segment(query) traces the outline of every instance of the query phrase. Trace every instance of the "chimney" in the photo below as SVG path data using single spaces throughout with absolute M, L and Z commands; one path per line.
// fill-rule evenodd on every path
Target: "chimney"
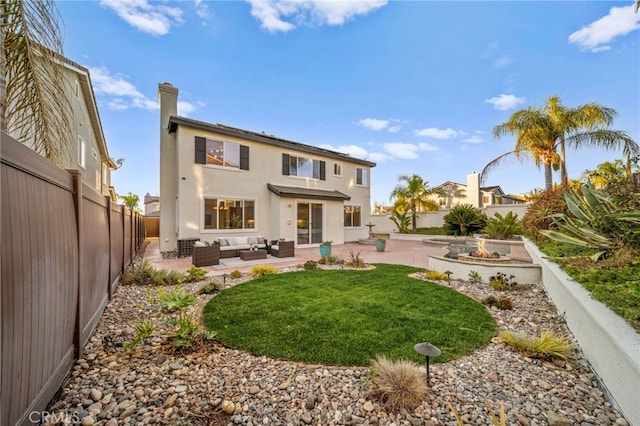
M 467 196 L 468 202 L 474 206 L 474 207 L 478 208 L 482 207 L 480 204 L 480 192 L 479 175 L 475 171 L 468 175 L 467 176 Z
M 169 134 L 169 117 L 177 115 L 178 89 L 165 82 L 158 85 L 158 98 L 160 106 L 160 204 L 160 252 L 167 252 L 175 250 L 177 243 L 177 223 L 176 206 L 178 194 L 177 162 L 178 158 L 176 144 L 176 132 Z

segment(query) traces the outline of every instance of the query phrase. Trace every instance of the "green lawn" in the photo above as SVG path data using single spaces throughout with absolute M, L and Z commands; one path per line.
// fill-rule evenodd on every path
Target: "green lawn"
M 483 305 L 449 288 L 407 277 L 420 269 L 399 265 L 378 264 L 374 270 L 316 270 L 293 272 L 265 276 L 225 290 L 212 299 L 204 308 L 204 321 L 207 328 L 216 331 L 218 339 L 227 346 L 270 357 L 331 365 L 368 365 L 376 355 L 385 355 L 394 359 L 404 359 L 425 362 L 413 349 L 414 344 L 427 341 L 440 348 L 443 354 L 433 362 L 442 362 L 468 354 L 487 344 L 496 331 L 495 321 Z

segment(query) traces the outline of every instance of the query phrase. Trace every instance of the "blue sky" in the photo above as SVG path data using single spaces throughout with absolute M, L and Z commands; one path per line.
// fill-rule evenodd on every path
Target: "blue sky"
M 265 0 L 231 1 L 101 1 L 57 1 L 61 15 L 65 56 L 89 68 L 111 157 L 127 159 L 122 168 L 112 173 L 112 183 L 119 194 L 159 194 L 159 109 L 156 90 L 160 82 L 169 82 L 179 89 L 179 115 L 268 134 L 308 144 L 330 148 L 376 162 L 371 179 L 372 202 L 387 203 L 400 175 L 417 173 L 434 186 L 449 180 L 464 183 L 469 172 L 480 172 L 490 160 L 514 148 L 515 138 L 494 139 L 491 130 L 519 109 L 543 106 L 549 96 L 559 95 L 564 105 L 572 107 L 596 102 L 619 112 L 613 126 L 640 142 L 640 13 L 634 13 L 633 2 L 592 1 L 472 2 Z M 500 185 L 506 193 L 525 193 L 544 186 L 543 173 L 532 164 L 513 161 L 490 173 L 485 185 Z M 569 178 L 578 178 L 583 171 L 623 156 L 619 151 L 585 150 L 567 152 Z

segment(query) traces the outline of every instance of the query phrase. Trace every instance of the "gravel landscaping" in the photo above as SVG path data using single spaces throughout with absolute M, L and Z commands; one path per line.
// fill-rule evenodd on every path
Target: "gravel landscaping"
M 376 399 L 368 381 L 369 369 L 304 364 L 255 356 L 214 343 L 206 344 L 193 353 L 180 353 L 167 343 L 166 336 L 150 337 L 130 351 L 124 351 L 121 345 L 132 340 L 136 323 L 147 319 L 161 329 L 166 327 L 160 308 L 148 300 L 156 288 L 120 285 L 108 304 L 96 330 L 59 392 L 48 408 L 48 412 L 73 414 L 84 425 L 293 425 L 457 425 L 448 403 L 456 408 L 466 425 L 491 425 L 488 405 L 497 412 L 500 404 L 504 404 L 508 424 L 533 425 L 628 425 L 626 421 L 608 401 L 586 361 L 577 350 L 573 360 L 551 362 L 525 357 L 496 340 L 473 354 L 447 363 L 431 364 L 431 387 L 427 399 L 412 412 L 389 412 Z M 514 310 L 490 309 L 500 328 L 536 337 L 543 330 L 566 332 L 562 317 L 548 300 L 542 287 L 532 287 L 506 294 L 494 292 L 489 285 L 454 280 L 441 283 L 479 300 L 489 295 L 511 297 Z M 200 295 L 191 312 L 198 316 L 211 295 Z M 183 284 L 188 293 L 197 294 L 203 283 Z M 238 280 L 227 279 L 227 286 L 244 282 L 245 277 Z

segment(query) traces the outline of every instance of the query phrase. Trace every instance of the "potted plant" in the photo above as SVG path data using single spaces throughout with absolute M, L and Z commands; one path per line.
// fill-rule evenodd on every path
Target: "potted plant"
M 327 258 L 332 255 L 331 254 L 332 240 L 329 240 L 324 242 L 319 246 L 320 248 L 320 254 L 322 258 Z
M 377 238 L 375 242 L 376 250 L 379 252 L 383 252 L 385 249 L 386 244 L 386 240 L 382 238 Z

